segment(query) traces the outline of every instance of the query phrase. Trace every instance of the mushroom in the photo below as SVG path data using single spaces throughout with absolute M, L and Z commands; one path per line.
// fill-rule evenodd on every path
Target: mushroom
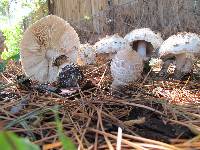
M 101 63 L 103 62 L 104 63 L 112 59 L 115 54 L 119 51 L 122 50 L 127 47 L 128 43 L 125 39 L 121 37 L 117 34 L 115 34 L 111 36 L 107 36 L 99 41 L 95 43 L 94 47 L 95 47 L 97 55 L 97 61 Z
M 153 71 L 157 73 L 162 69 L 163 62 L 162 59 L 156 58 L 151 58 L 149 61 L 149 66 L 151 67 L 152 71 Z
M 78 87 L 82 82 L 84 78 L 84 76 L 82 72 L 78 66 L 73 64 L 68 64 L 70 65 L 65 65 L 60 71 L 58 77 L 58 84 L 60 88 L 65 88 Z
M 200 38 L 197 34 L 193 33 L 189 33 L 184 32 L 180 33 L 177 33 L 179 34 L 171 36 L 166 40 L 164 41 L 159 50 L 159 56 L 162 58 L 168 59 L 174 57 L 175 57 L 176 66 L 175 73 L 175 77 L 179 78 L 180 77 L 185 75 L 188 73 L 190 73 L 192 68 L 195 57 L 196 57 L 200 56 Z
M 56 81 L 58 73 L 60 69 L 61 65 L 55 65 L 55 60 L 60 56 L 64 56 L 65 60 L 64 59 L 65 64 L 76 63 L 77 59 L 77 51 L 79 47 L 80 43 L 79 38 L 75 30 L 71 27 L 69 23 L 59 17 L 52 15 L 50 15 L 43 18 L 36 22 L 27 29 L 24 34 L 20 45 L 21 49 L 20 53 L 22 66 L 27 76 L 34 80 L 36 80 L 42 83 L 48 82 L 52 82 Z M 64 63 L 59 63 L 62 64 Z
M 159 34 L 155 34 L 151 29 L 147 28 L 140 28 L 142 29 L 137 29 L 133 30 L 124 37 L 124 39 L 125 39 L 130 43 L 134 50 L 135 49 L 136 49 L 140 56 L 143 57 L 144 60 L 148 60 L 150 56 L 151 56 L 154 51 L 154 50 L 159 48 L 163 42 L 163 40 Z
M 119 88 L 128 85 L 133 82 L 138 80 L 141 76 L 141 74 L 143 70 L 143 61 L 141 56 L 135 51 L 134 52 L 130 46 L 128 46 L 123 50 L 117 52 L 117 53 L 111 62 L 111 74 L 113 78 L 113 81 L 111 87 L 114 88 Z
M 96 54 L 95 50 L 93 46 L 87 43 L 88 44 L 81 44 L 79 50 L 78 49 L 78 54 L 77 63 L 82 66 L 92 64 L 94 64 L 96 60 Z

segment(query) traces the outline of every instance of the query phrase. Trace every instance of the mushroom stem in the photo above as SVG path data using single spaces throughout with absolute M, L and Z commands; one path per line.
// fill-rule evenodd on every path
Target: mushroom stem
M 146 57 L 146 51 L 147 43 L 144 41 L 139 41 L 138 43 L 137 52 L 140 53 L 138 54 L 144 58 Z
M 176 75 L 178 75 L 180 73 L 182 75 L 189 73 L 191 71 L 193 64 L 194 56 L 192 55 L 188 56 L 187 54 L 179 54 L 181 55 L 177 55 L 176 58 Z

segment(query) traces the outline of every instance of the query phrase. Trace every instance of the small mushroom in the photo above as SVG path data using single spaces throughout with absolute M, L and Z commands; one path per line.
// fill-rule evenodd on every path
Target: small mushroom
M 75 30 L 71 27 L 69 23 L 59 17 L 52 15 L 50 15 L 43 18 L 36 22 L 27 29 L 24 34 L 21 43 L 21 49 L 20 53 L 22 66 L 27 76 L 29 76 L 32 80 L 36 80 L 42 83 L 49 82 L 53 82 L 57 80 L 57 76 L 60 69 L 60 65 L 55 65 L 55 60 L 61 56 L 66 56 L 67 60 L 65 60 L 65 63 L 76 63 L 77 59 L 77 51 L 79 47 L 80 43 L 79 38 Z
M 79 49 L 78 52 L 78 56 L 77 61 L 78 65 L 82 65 L 81 66 L 87 65 L 94 64 L 96 60 L 96 54 L 95 50 L 93 46 L 87 43 L 88 44 L 81 44 Z
M 138 80 L 141 76 L 141 74 L 143 70 L 143 61 L 139 54 L 135 51 L 134 52 L 130 46 L 128 46 L 123 50 L 117 52 L 117 53 L 111 62 L 111 72 L 113 79 L 113 81 L 111 87 L 114 88 L 119 88 L 128 85 L 133 82 Z
M 155 50 L 159 48 L 163 42 L 163 40 L 159 34 L 155 34 L 151 29 L 147 28 L 140 28 L 142 29 L 137 29 L 133 30 L 124 37 L 124 39 L 125 39 L 130 43 L 134 50 L 138 50 L 137 51 L 141 57 L 145 60 L 148 60 L 150 56 L 151 56 L 154 51 Z
M 99 41 L 95 43 L 94 47 L 95 47 L 97 55 L 97 61 L 101 63 L 103 62 L 104 63 L 112 59 L 115 54 L 119 51 L 122 50 L 127 47 L 128 43 L 125 39 L 121 37 L 117 34 L 115 34 L 111 36 L 107 36 Z
M 159 56 L 165 60 L 169 58 L 175 57 L 176 65 L 175 73 L 175 77 L 179 78 L 182 76 L 186 75 L 186 74 L 191 72 L 192 68 L 195 58 L 196 57 L 200 56 L 200 38 L 197 34 L 193 33 L 189 33 L 183 32 L 181 33 L 177 33 L 179 34 L 171 36 L 166 40 L 164 41 L 159 50 Z
M 60 71 L 58 77 L 58 84 L 60 88 L 71 88 L 80 86 L 84 78 L 84 76 L 82 72 L 78 66 L 73 64 L 68 64 L 70 65 L 65 65 Z
M 156 58 L 151 58 L 149 62 L 149 66 L 151 67 L 152 71 L 156 72 L 157 74 L 162 68 L 163 63 L 162 59 Z

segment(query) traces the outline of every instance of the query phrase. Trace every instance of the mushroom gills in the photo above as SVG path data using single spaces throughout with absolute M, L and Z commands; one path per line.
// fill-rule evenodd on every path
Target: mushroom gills
M 146 54 L 147 42 L 145 41 L 138 41 L 138 44 L 137 51 L 142 58 L 146 58 Z
M 62 65 L 63 64 L 68 62 L 69 65 L 69 62 L 68 58 L 70 58 L 65 55 L 61 55 L 56 58 L 55 59 L 52 64 L 53 66 L 57 66 L 58 67 Z
M 39 81 L 41 83 L 45 83 L 47 82 L 51 83 L 57 80 L 57 75 L 59 70 L 59 66 L 64 62 L 55 61 L 56 57 L 67 55 L 68 59 L 63 61 L 71 63 L 76 63 L 76 59 L 77 47 L 79 47 L 80 43 L 78 35 L 72 26 L 63 19 L 54 15 L 49 15 L 44 17 L 37 21 L 33 24 L 25 31 L 22 39 L 20 45 L 20 55 L 23 68 L 25 74 L 29 76 L 33 80 Z

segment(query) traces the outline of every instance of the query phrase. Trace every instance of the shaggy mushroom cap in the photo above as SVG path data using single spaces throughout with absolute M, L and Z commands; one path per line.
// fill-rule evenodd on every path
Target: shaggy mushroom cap
M 200 55 L 200 38 L 197 34 L 193 33 L 189 33 L 183 32 L 184 33 L 179 33 L 176 35 L 171 36 L 166 40 L 164 41 L 159 50 L 159 56 L 164 59 L 175 57 L 177 75 L 180 73 L 184 73 L 182 74 L 188 73 L 191 71 L 195 57 L 199 57 Z
M 78 49 L 78 54 L 77 63 L 82 66 L 85 65 L 87 65 L 94 64 L 96 60 L 96 54 L 95 50 L 93 46 L 87 43 L 88 44 L 81 44 L 79 50 Z
M 21 49 L 20 53 L 21 57 L 21 62 L 24 70 L 27 76 L 34 80 L 44 83 L 45 82 L 51 82 L 56 81 L 60 65 L 55 65 L 55 59 L 62 55 L 66 55 L 67 60 L 65 60 L 65 63 L 76 63 L 77 59 L 77 51 L 79 47 L 80 43 L 79 38 L 75 30 L 71 27 L 69 23 L 59 17 L 52 15 L 50 15 L 43 18 L 36 22 L 27 29 L 24 34 L 23 38 L 21 42 Z
M 94 46 L 97 54 L 97 61 L 100 62 L 106 62 L 112 59 L 117 52 L 126 48 L 129 44 L 125 39 L 121 37 L 117 34 L 115 34 L 111 36 L 106 36 L 106 37 L 97 42 L 96 42 Z
M 133 30 L 124 37 L 124 39 L 125 39 L 130 43 L 134 50 L 137 50 L 139 54 L 143 57 L 144 57 L 144 60 L 148 59 L 154 51 L 160 47 L 163 42 L 163 40 L 159 34 L 155 34 L 151 29 L 147 28 L 140 28 L 142 29 L 137 29 Z M 138 51 L 141 50 L 141 52 Z
M 99 53 L 115 53 L 120 50 L 125 49 L 123 48 L 127 47 L 128 44 L 126 40 L 118 35 L 119 34 L 115 34 L 111 36 L 107 36 L 99 41 L 95 43 L 94 47 L 96 48 L 96 52 Z
M 111 62 L 111 72 L 113 79 L 112 87 L 115 88 L 127 85 L 133 82 L 138 80 L 141 76 L 141 74 L 143 70 L 143 61 L 139 54 L 135 51 L 132 51 L 132 49 L 130 46 L 125 49 L 125 50 L 117 52 L 117 53 Z

